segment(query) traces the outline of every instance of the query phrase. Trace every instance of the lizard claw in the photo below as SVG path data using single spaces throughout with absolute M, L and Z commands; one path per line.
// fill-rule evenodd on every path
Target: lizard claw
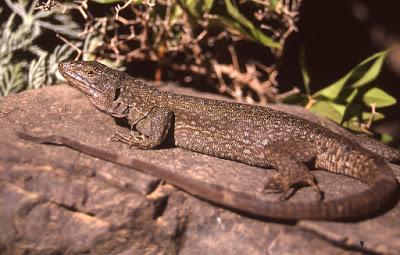
M 132 130 L 129 135 L 119 132 L 117 132 L 110 138 L 114 141 L 121 142 L 126 144 L 130 146 L 128 147 L 135 147 L 139 145 L 141 143 L 146 140 L 147 137 L 144 135 Z
M 320 189 L 318 184 L 315 178 L 312 174 L 310 174 L 305 176 L 304 176 L 300 183 L 304 185 L 309 186 L 312 188 L 316 195 L 316 200 L 321 201 L 324 199 L 324 192 Z
M 316 200 L 321 201 L 324 199 L 324 192 L 320 189 L 314 176 L 310 173 L 301 177 L 300 179 L 294 180 L 291 179 L 290 176 L 285 176 L 277 172 L 273 177 L 268 180 L 264 187 L 263 194 L 272 193 L 282 193 L 278 200 L 283 201 L 287 200 L 292 197 L 299 188 L 305 186 L 311 186 L 316 194 Z
M 126 143 L 129 139 L 127 136 L 119 132 L 116 132 L 111 138 L 111 140 L 115 141 L 122 142 Z
M 118 132 L 116 132 L 111 138 L 111 140 L 124 143 L 125 144 L 129 145 L 130 148 L 134 146 L 134 144 L 132 142 L 132 137 L 122 133 Z

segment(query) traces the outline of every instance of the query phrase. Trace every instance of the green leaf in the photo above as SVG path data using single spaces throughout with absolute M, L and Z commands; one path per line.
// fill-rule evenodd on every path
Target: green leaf
M 369 112 L 363 112 L 361 116 L 361 118 L 363 121 L 367 121 L 371 118 L 372 114 L 373 114 L 373 121 L 381 120 L 385 118 L 385 117 L 382 113 L 378 112 L 373 113 Z
M 359 89 L 356 89 L 352 90 L 347 90 L 346 93 L 342 93 L 338 101 L 345 103 L 345 111 L 342 117 L 342 122 L 349 119 L 352 116 L 356 115 L 362 111 L 360 107 L 360 105 L 357 101 L 359 94 Z M 340 123 L 338 124 L 342 124 L 344 123 Z
M 363 100 L 366 105 L 370 106 L 371 104 L 375 104 L 375 107 L 378 108 L 390 106 L 396 104 L 396 99 L 381 89 L 377 87 L 374 87 L 369 90 L 363 95 Z
M 351 74 L 349 73 L 337 81 L 321 90 L 317 92 L 313 95 L 314 98 L 319 96 L 323 96 L 330 99 L 336 99 L 341 91 L 345 85 Z
M 362 116 L 354 116 L 348 120 L 344 121 L 342 125 L 346 128 L 357 132 L 365 132 L 365 129 L 362 128 L 361 123 L 367 123 L 370 119 L 372 117 L 372 113 L 370 112 L 362 112 L 360 115 Z M 376 112 L 373 116 L 372 121 L 376 121 L 384 119 L 385 117 L 382 113 Z
M 47 76 L 46 71 L 46 63 L 47 53 L 42 55 L 41 55 L 38 60 L 35 59 L 30 63 L 28 77 L 28 89 L 36 89 L 42 87 L 46 85 L 46 80 Z
M 300 52 L 300 67 L 303 80 L 304 85 L 307 95 L 309 95 L 311 94 L 310 81 L 310 77 L 307 69 L 306 62 L 305 52 L 304 47 Z
M 270 1 L 272 8 L 275 8 L 279 2 L 279 0 L 270 0 Z
M 357 97 L 359 90 L 357 89 L 355 89 L 351 91 L 352 92 L 348 94 L 348 97 L 347 95 L 345 101 L 347 104 L 348 107 Z
M 357 73 L 359 70 L 362 74 L 360 79 L 353 83 L 352 87 L 357 88 L 365 85 L 369 83 L 377 78 L 380 72 L 384 59 L 386 56 L 387 51 L 383 51 L 375 54 L 361 62 L 356 68 L 355 67 Z M 366 68 L 366 70 L 360 70 L 364 68 Z
M 373 114 L 370 112 L 353 111 L 353 115 L 344 121 L 343 120 L 344 115 L 348 108 L 347 106 L 340 104 L 334 103 L 330 101 L 318 101 L 312 106 L 310 110 L 318 114 L 326 117 L 339 124 L 343 125 L 344 127 L 354 131 L 361 132 L 365 132 L 365 130 L 361 128 L 361 123 L 365 123 L 369 121 Z M 384 119 L 384 114 L 377 112 L 373 116 L 373 121 L 377 121 L 383 119 Z
M 214 0 L 204 0 L 205 4 L 205 9 L 208 13 L 209 9 L 210 11 L 214 3 Z
M 11 65 L 11 63 L 10 63 L 6 66 L 0 66 L 0 96 L 5 96 L 16 93 L 20 91 L 24 88 L 24 84 L 25 80 L 24 79 L 24 73 L 22 69 L 21 64 Z
M 62 76 L 58 71 L 58 63 L 62 60 L 69 59 L 74 51 L 74 49 L 70 47 L 68 44 L 58 45 L 54 50 L 52 54 L 48 57 L 47 66 L 47 74 L 48 78 L 46 82 L 48 84 L 46 85 L 51 85 L 55 83 L 58 80 L 65 80 Z M 82 46 L 80 42 L 78 42 L 74 44 L 78 47 Z
M 348 73 L 337 81 L 323 89 L 315 93 L 313 97 L 323 96 L 330 99 L 337 99 L 340 93 L 346 88 L 358 88 L 367 84 L 374 80 L 378 75 L 382 66 L 383 60 L 386 55 L 386 51 L 382 51 L 371 56 L 360 63 Z
M 211 25 L 221 25 L 232 34 L 241 35 L 249 39 L 250 40 L 254 41 L 253 37 L 237 22 L 229 18 L 223 17 L 224 16 L 219 16 L 215 19 L 210 20 Z
M 176 4 L 175 3 L 172 7 L 170 16 L 169 20 L 169 24 L 172 25 L 176 23 L 182 15 L 183 13 L 183 11 L 180 5 Z
M 318 101 L 309 109 L 313 112 L 317 113 L 330 119 L 337 123 L 341 123 L 346 107 L 343 105 L 338 104 L 328 101 Z
M 387 144 L 392 142 L 394 139 L 394 137 L 387 133 L 382 133 L 380 139 L 383 143 Z
M 214 1 L 215 0 L 180 0 L 179 3 L 184 6 L 185 9 L 193 16 L 197 18 L 199 18 L 203 17 L 203 14 L 209 12 L 213 5 Z
M 249 30 L 249 34 L 253 37 L 252 38 L 259 42 L 265 46 L 272 48 L 281 48 L 281 45 L 273 40 L 273 39 L 269 37 L 255 27 L 250 21 L 245 18 L 234 5 L 231 0 L 224 0 L 228 12 L 230 16 L 242 26 L 243 26 Z

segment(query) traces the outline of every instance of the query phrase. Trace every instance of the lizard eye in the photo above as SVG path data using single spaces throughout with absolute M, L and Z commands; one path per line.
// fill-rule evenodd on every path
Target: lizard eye
M 87 73 L 85 74 L 92 75 L 94 74 L 93 70 L 90 69 L 85 71 Z

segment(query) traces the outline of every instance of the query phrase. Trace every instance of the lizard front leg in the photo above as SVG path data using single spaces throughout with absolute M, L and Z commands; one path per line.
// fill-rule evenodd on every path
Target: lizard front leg
M 300 186 L 310 186 L 314 189 L 319 200 L 323 199 L 323 193 L 319 188 L 315 178 L 304 163 L 311 160 L 316 157 L 316 152 L 310 144 L 303 142 L 275 142 L 267 147 L 265 151 L 265 155 L 277 172 L 274 177 L 268 180 L 265 186 L 265 191 L 270 190 L 274 190 L 283 193 L 282 199 L 284 200 L 289 198 Z
M 152 149 L 161 145 L 165 139 L 172 125 L 173 119 L 173 113 L 163 108 L 155 107 L 151 109 L 149 113 L 136 122 L 131 128 L 130 132 L 116 132 L 112 139 L 118 141 L 140 149 Z

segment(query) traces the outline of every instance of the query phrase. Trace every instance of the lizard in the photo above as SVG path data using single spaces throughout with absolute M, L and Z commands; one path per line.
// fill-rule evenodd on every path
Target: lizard
M 269 201 L 216 186 L 169 175 L 166 179 L 178 187 L 207 200 L 251 215 L 268 218 L 285 219 L 340 220 L 368 217 L 388 208 L 398 197 L 399 183 L 384 158 L 374 154 L 348 138 L 339 135 L 317 124 L 290 114 L 264 107 L 176 94 L 159 90 L 125 73 L 108 67 L 95 61 L 81 61 L 65 60 L 59 63 L 59 70 L 68 83 L 86 95 L 95 108 L 117 119 L 126 119 L 130 127 L 115 133 L 112 139 L 140 149 L 154 149 L 162 147 L 168 143 L 181 148 L 258 167 L 274 167 L 277 172 L 265 185 L 266 190 L 270 189 L 282 192 L 284 201 L 300 186 L 312 186 L 319 197 L 323 197 L 315 178 L 305 164 L 312 162 L 315 167 L 335 173 L 342 174 L 358 179 L 367 184 L 369 188 L 359 193 L 327 201 L 320 199 L 314 202 Z M 161 173 L 159 168 L 156 173 Z

